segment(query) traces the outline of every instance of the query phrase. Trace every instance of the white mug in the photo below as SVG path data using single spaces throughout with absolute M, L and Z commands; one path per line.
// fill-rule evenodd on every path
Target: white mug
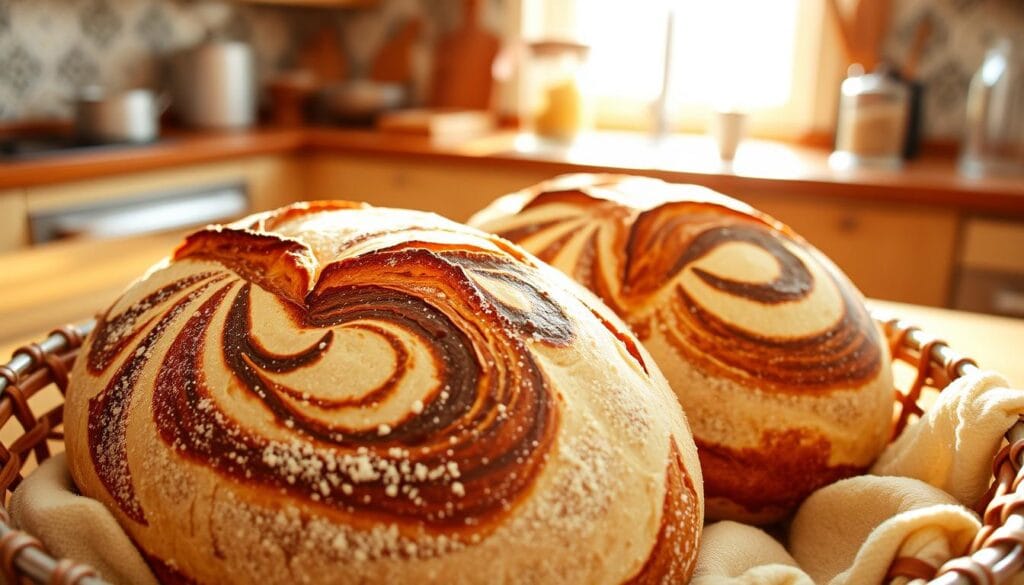
M 721 159 L 728 161 L 733 159 L 737 149 L 745 134 L 748 115 L 744 112 L 732 111 L 715 111 L 712 118 L 711 131 L 716 141 Z

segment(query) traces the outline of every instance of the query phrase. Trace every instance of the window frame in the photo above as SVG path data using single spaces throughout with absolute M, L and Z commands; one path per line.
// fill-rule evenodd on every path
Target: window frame
M 801 139 L 831 125 L 831 114 L 835 109 L 827 102 L 836 96 L 830 87 L 831 75 L 826 74 L 831 61 L 828 25 L 824 3 L 816 0 L 798 0 L 796 31 L 792 61 L 792 71 L 789 102 L 780 106 L 749 111 L 747 134 L 756 137 L 789 140 Z M 590 105 L 595 125 L 598 129 L 649 131 L 653 128 L 655 117 L 655 101 L 627 99 L 605 96 L 591 96 Z M 706 131 L 714 108 L 707 106 L 669 104 L 668 114 L 670 132 L 702 133 Z M 518 37 L 535 37 L 539 26 L 535 19 L 529 19 L 523 5 L 532 0 L 517 0 L 508 3 L 519 29 Z M 649 57 L 661 60 L 662 54 Z M 680 79 L 672 79 L 674 84 L 680 83 Z

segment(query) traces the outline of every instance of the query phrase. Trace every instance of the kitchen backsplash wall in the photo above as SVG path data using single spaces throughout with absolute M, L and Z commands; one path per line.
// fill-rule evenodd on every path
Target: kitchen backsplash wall
M 382 0 L 373 9 L 304 9 L 192 0 L 0 0 L 0 120 L 61 116 L 69 114 L 67 99 L 79 87 L 96 82 L 113 87 L 158 86 L 161 59 L 175 50 L 199 42 L 211 27 L 229 36 L 249 41 L 254 48 L 262 76 L 291 64 L 303 40 L 325 23 L 337 23 L 352 71 L 359 72 L 398 25 L 413 16 L 423 17 L 425 45 L 430 46 L 440 33 L 455 26 L 460 18 L 460 0 Z M 925 133 L 932 138 L 956 138 L 962 130 L 968 82 L 984 56 L 985 49 L 996 36 L 1007 35 L 1024 45 L 1024 0 L 893 0 L 893 17 L 884 51 L 891 62 L 901 63 L 920 19 L 931 16 L 934 28 L 921 60 L 920 75 L 925 84 Z M 485 4 L 484 21 L 497 31 L 501 29 L 504 3 L 515 0 L 490 0 Z
M 921 18 L 931 18 L 932 32 L 924 49 L 919 67 L 919 77 L 924 84 L 924 129 L 926 136 L 934 138 L 957 138 L 961 134 L 965 119 L 965 101 L 970 80 L 981 64 L 987 49 L 995 38 L 1002 36 L 1010 37 L 1018 47 L 1024 47 L 1024 0 L 893 0 L 891 25 L 883 53 L 891 63 L 902 64 Z
M 229 2 L 190 0 L 0 0 L 0 120 L 51 118 L 70 115 L 68 100 L 82 86 L 97 84 L 112 88 L 159 87 L 165 57 L 177 50 L 200 42 L 210 29 L 226 37 L 250 42 L 254 49 L 261 78 L 292 64 L 301 44 L 324 25 L 336 25 L 352 72 L 359 72 L 398 25 L 411 16 L 422 16 L 425 44 L 430 45 L 439 32 L 452 28 L 460 21 L 460 0 L 382 0 L 374 9 L 335 9 L 282 7 Z M 502 0 L 489 0 L 483 14 L 486 24 L 498 27 Z
M 180 48 L 202 41 L 208 28 L 217 28 L 231 37 L 253 41 L 260 69 L 271 70 L 288 58 L 294 47 L 297 19 L 289 18 L 284 9 L 249 5 L 224 5 L 211 8 L 211 4 L 173 0 L 0 0 L 0 119 L 22 119 L 66 116 L 70 110 L 67 100 L 81 87 L 96 83 L 110 88 L 159 87 L 162 58 Z

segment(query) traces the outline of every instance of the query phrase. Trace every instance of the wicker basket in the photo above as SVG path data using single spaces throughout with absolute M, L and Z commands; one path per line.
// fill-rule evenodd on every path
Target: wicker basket
M 0 488 L 4 489 L 5 503 L 21 480 L 26 464 L 33 466 L 51 455 L 51 441 L 58 449 L 63 436 L 61 431 L 63 404 L 37 415 L 29 405 L 29 399 L 53 383 L 63 395 L 79 346 L 94 324 L 88 323 L 77 327 L 68 326 L 55 331 L 43 341 L 19 349 L 5 366 L 0 366 L 0 429 L 14 417 L 21 426 L 21 434 L 8 445 L 0 443 Z M 1007 434 L 1007 444 L 1000 450 L 993 464 L 994 480 L 992 487 L 977 507 L 982 514 L 984 525 L 972 545 L 970 555 L 951 560 L 938 570 L 916 559 L 895 559 L 887 578 L 931 579 L 930 583 L 946 585 L 959 584 L 993 585 L 1006 582 L 1024 568 L 1024 491 L 1021 458 L 1024 447 L 1024 423 L 1022 419 Z M 920 402 L 929 392 L 934 394 L 954 379 L 977 369 L 973 361 L 959 356 L 943 342 L 928 337 L 919 330 L 899 320 L 883 321 L 895 360 L 917 370 L 907 389 L 895 391 L 897 420 L 896 435 L 923 412 Z M 104 583 L 89 566 L 66 559 L 58 560 L 49 555 L 38 540 L 9 526 L 5 507 L 0 505 L 0 570 L 9 583 L 36 583 L 98 585 Z

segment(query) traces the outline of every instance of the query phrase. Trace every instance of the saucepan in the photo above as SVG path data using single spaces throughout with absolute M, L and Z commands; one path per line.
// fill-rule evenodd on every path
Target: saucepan
M 112 93 L 108 93 L 98 87 L 86 88 L 74 101 L 75 119 L 75 131 L 79 138 L 95 142 L 120 142 L 143 143 L 156 140 L 159 135 L 159 118 L 168 105 L 168 100 L 147 89 L 135 89 Z
M 380 113 L 401 108 L 406 103 L 407 91 L 405 85 L 394 83 L 388 83 L 365 80 L 353 80 L 326 85 L 317 92 L 314 101 L 318 117 L 326 121 L 360 124 L 373 122 Z

